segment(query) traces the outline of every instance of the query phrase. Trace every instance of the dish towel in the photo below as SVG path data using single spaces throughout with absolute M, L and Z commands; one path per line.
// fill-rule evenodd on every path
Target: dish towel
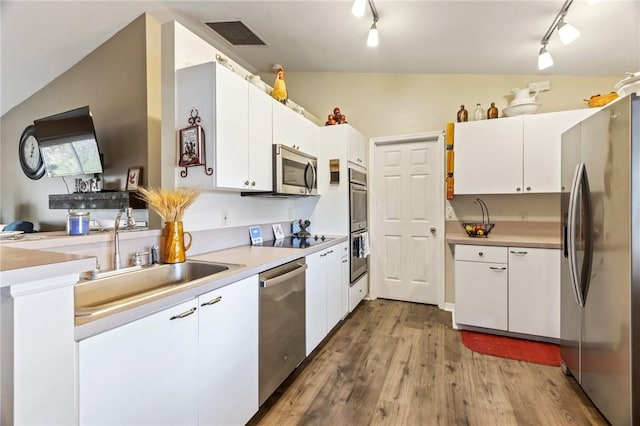
M 369 256 L 369 239 L 368 232 L 362 232 L 364 233 L 360 234 L 359 240 L 359 251 L 358 256 L 361 258 L 365 258 Z

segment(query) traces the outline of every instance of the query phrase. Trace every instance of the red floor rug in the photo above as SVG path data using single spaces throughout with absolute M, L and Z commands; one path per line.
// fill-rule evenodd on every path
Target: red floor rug
M 539 342 L 516 338 L 488 334 L 462 330 L 461 335 L 462 344 L 471 350 L 480 353 L 499 357 L 552 366 L 560 366 L 561 359 L 559 346 L 555 344 Z

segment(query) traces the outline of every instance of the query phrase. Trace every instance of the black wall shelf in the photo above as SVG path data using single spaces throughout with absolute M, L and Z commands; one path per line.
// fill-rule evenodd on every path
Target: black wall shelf
M 49 209 L 113 209 L 117 210 L 129 207 L 136 209 L 147 209 L 147 203 L 137 197 L 137 193 L 128 191 L 110 192 L 107 191 L 103 192 L 95 192 L 64 194 L 49 194 Z

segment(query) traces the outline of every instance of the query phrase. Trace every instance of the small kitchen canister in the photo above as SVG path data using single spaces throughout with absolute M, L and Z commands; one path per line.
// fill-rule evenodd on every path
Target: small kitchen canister
M 67 220 L 66 229 L 68 235 L 85 235 L 89 233 L 90 229 L 90 212 L 72 212 L 70 211 L 67 216 Z

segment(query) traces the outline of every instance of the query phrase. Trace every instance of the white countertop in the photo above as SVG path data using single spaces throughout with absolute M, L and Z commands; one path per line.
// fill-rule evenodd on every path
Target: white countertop
M 38 250 L 0 246 L 0 287 L 4 287 L 31 281 L 36 281 L 49 278 L 93 270 L 96 264 L 95 257 L 53 252 Z
M 292 248 L 261 246 L 242 246 L 206 253 L 188 258 L 188 260 L 196 260 L 235 264 L 241 266 L 232 270 L 219 273 L 208 279 L 203 279 L 197 286 L 185 286 L 184 290 L 160 298 L 125 310 L 100 317 L 75 327 L 75 340 L 80 340 L 135 320 L 169 307 L 197 297 L 203 294 L 217 289 L 285 263 L 341 243 L 348 240 L 345 235 L 307 248 Z
M 489 235 L 485 237 L 472 237 L 468 236 L 459 222 L 449 221 L 446 225 L 446 239 L 448 243 L 453 244 L 479 245 L 517 247 L 546 248 L 558 249 L 562 248 L 562 244 L 560 232 L 560 224 L 556 222 L 498 222 Z

